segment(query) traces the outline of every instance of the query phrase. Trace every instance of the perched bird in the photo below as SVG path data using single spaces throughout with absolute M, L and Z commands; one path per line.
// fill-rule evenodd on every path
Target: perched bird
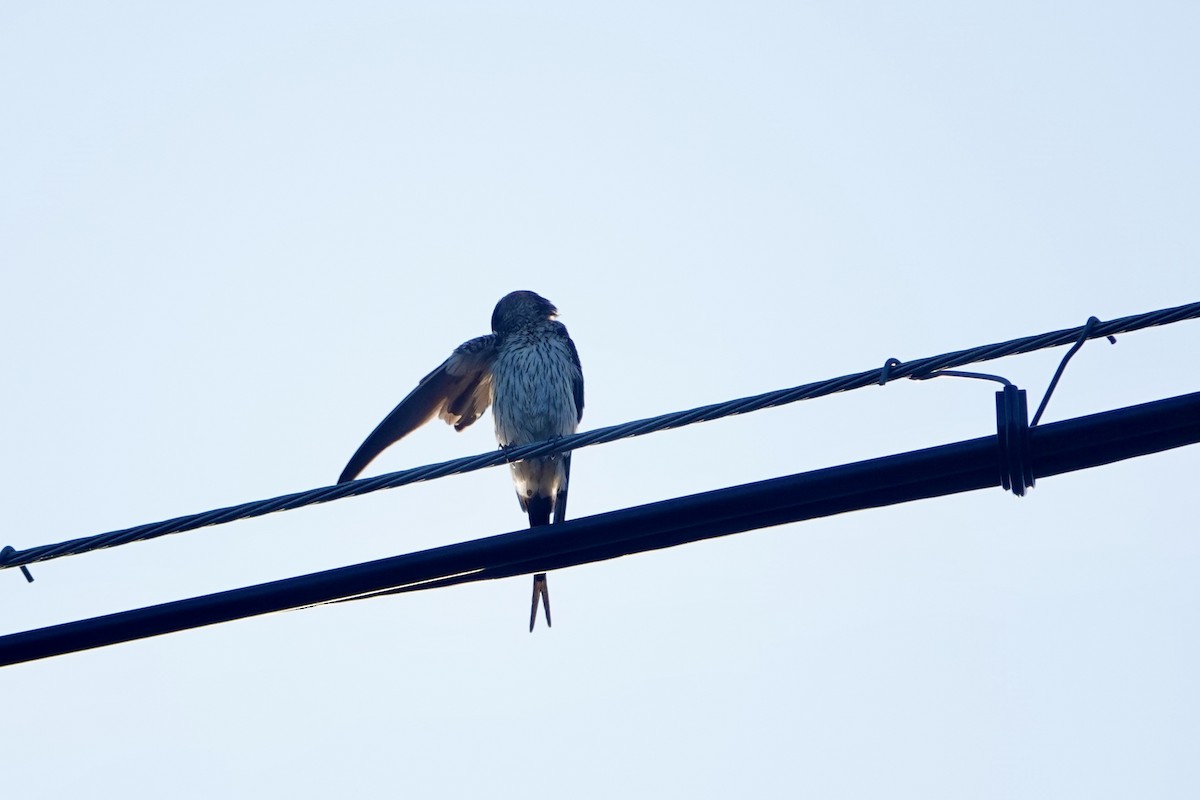
M 497 440 L 501 447 L 511 447 L 569 435 L 576 431 L 584 406 L 583 376 L 578 353 L 564 325 L 556 320 L 557 309 L 551 302 L 531 291 L 515 291 L 500 299 L 491 318 L 492 333 L 465 342 L 440 366 L 425 376 L 359 447 L 339 477 L 340 484 L 354 479 L 379 453 L 436 415 L 460 431 L 472 424 L 492 405 Z M 561 455 L 524 459 L 510 465 L 518 500 L 532 528 L 565 518 L 571 453 Z M 547 625 L 551 624 L 546 574 L 535 574 L 529 631 L 533 631 L 540 596 L 545 610 Z

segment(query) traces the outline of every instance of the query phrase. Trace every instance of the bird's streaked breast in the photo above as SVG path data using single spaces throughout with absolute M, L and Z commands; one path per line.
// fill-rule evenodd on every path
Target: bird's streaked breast
M 573 433 L 577 427 L 578 415 L 573 394 L 573 382 L 578 379 L 579 372 L 572 358 L 567 340 L 550 328 L 537 328 L 512 335 L 500 348 L 492 370 L 493 411 L 495 419 L 497 440 L 501 445 L 518 445 Z

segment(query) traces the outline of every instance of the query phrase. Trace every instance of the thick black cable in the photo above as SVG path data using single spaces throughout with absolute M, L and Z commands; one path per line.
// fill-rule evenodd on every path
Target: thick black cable
M 336 569 L 13 634 L 0 637 L 1 666 L 253 616 L 399 588 L 414 590 L 565 568 L 781 524 L 1000 485 L 997 436 L 988 436 L 659 502 Z M 1039 479 L 1200 442 L 1200 394 L 1196 393 L 1040 426 L 1030 430 L 1031 464 Z
M 932 372 L 1073 343 L 1085 338 L 1105 337 L 1200 317 L 1200 302 L 1077 327 L 958 351 L 902 363 L 890 358 L 886 366 L 868 371 L 580 433 L 558 439 L 463 458 L 243 504 L 57 543 L 12 551 L 0 557 L 0 569 L 15 567 L 259 516 L 485 468 L 530 457 L 553 454 L 739 414 L 747 413 L 869 386 L 901 378 L 920 377 Z

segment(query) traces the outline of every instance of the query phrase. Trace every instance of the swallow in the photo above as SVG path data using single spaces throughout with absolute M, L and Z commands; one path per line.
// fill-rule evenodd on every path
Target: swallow
M 551 302 L 531 291 L 514 291 L 499 300 L 491 317 L 492 333 L 469 340 L 455 349 L 448 359 L 422 379 L 356 450 L 338 479 L 339 484 L 355 479 L 380 452 L 436 416 L 460 432 L 472 424 L 491 406 L 497 441 L 502 449 L 566 436 L 576 432 L 584 408 L 584 383 L 578 351 L 565 326 L 557 320 L 558 310 Z M 565 520 L 571 453 L 526 459 L 509 464 L 518 500 L 532 528 Z M 551 623 L 548 587 L 545 572 L 534 576 L 529 629 L 532 633 L 541 597 L 548 627 Z

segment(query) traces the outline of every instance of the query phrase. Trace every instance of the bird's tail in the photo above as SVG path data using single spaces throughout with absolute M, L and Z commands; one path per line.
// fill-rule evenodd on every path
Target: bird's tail
M 534 575 L 533 584 L 529 629 L 531 633 L 535 627 L 540 599 L 545 610 L 547 625 L 551 627 L 551 619 L 547 580 L 545 572 Z M 533 528 L 549 524 L 553 508 L 553 498 L 547 497 L 536 497 L 527 499 L 526 506 L 530 527 Z
M 534 574 L 533 583 L 529 631 L 532 632 L 535 626 L 538 611 L 539 597 L 541 598 L 545 613 L 547 626 L 552 627 L 547 577 L 545 573 Z
M 554 503 L 553 497 L 534 497 L 526 499 L 525 504 L 530 527 L 534 528 L 545 525 L 550 524 Z
M 526 508 L 531 528 L 550 524 L 552 512 L 556 524 L 565 520 L 567 489 L 570 477 L 571 453 L 564 455 L 564 474 L 556 498 L 531 498 L 526 501 Z M 533 631 L 536 622 L 539 597 L 542 601 L 548 627 L 552 627 L 547 577 L 545 573 L 534 574 L 533 583 L 529 631 Z

